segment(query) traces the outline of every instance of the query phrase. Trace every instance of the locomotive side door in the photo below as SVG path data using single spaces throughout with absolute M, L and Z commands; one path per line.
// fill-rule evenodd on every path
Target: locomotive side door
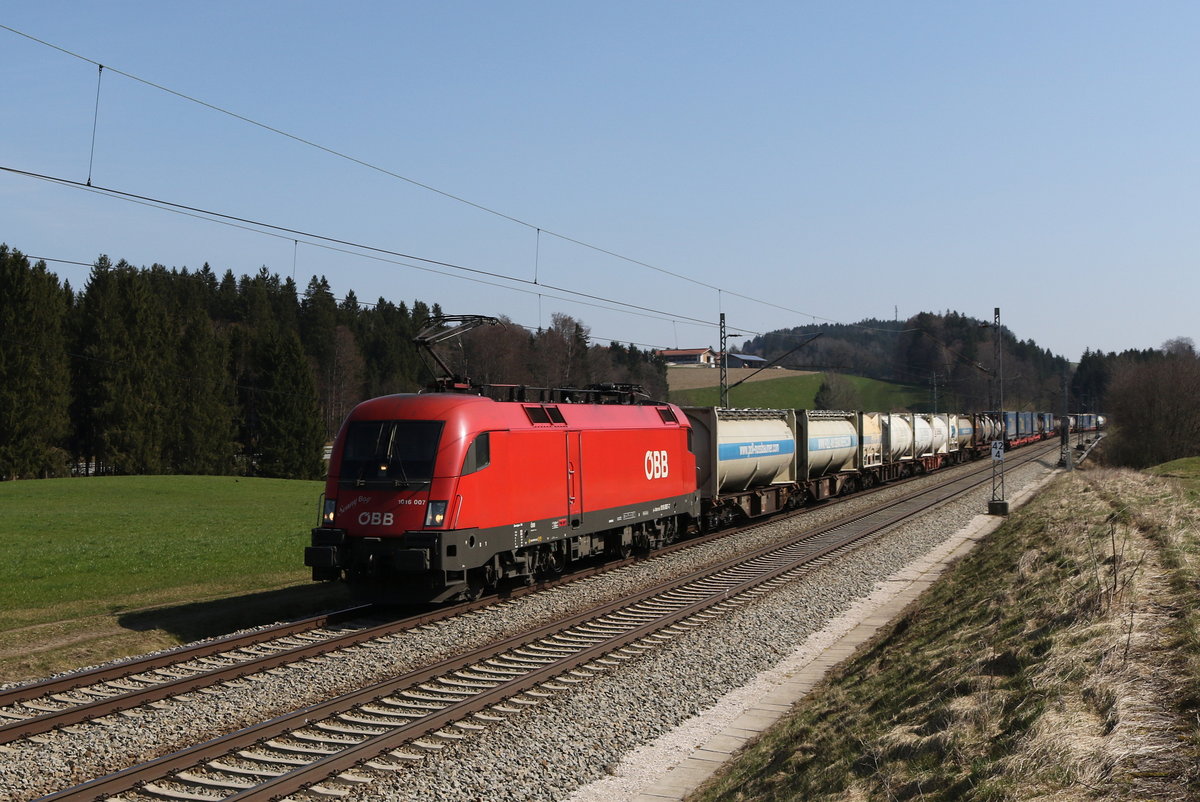
M 567 502 L 568 516 L 571 528 L 577 528 L 582 524 L 583 503 L 583 486 L 581 448 L 581 431 L 567 431 Z

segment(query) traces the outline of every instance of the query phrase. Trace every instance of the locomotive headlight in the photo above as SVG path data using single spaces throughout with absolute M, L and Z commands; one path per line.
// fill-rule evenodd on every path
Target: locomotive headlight
M 427 512 L 425 520 L 425 526 L 430 527 L 441 526 L 444 522 L 448 501 L 430 501 L 427 505 Z
M 331 526 L 334 522 L 336 506 L 336 500 L 327 498 L 324 501 L 322 515 L 322 522 L 324 525 Z

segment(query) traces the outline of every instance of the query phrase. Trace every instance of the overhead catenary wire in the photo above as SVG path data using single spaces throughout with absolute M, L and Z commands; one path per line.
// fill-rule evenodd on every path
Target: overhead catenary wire
M 508 286 L 478 278 L 482 276 L 534 287 L 533 281 L 496 272 L 415 255 L 310 232 L 106 187 L 85 184 L 61 177 L 45 175 L 0 164 L 0 171 L 120 199 L 176 213 L 286 240 L 305 237 L 305 244 L 351 255 L 382 261 L 436 274 L 473 281 L 477 283 L 529 294 L 544 294 L 537 291 Z M 564 287 L 542 283 L 535 286 L 568 294 L 575 298 L 551 297 L 564 302 L 595 306 L 599 303 L 610 304 L 608 311 L 620 311 L 665 321 L 675 321 L 712 328 L 713 322 L 687 315 L 663 312 L 654 308 L 613 299 Z M 467 277 L 426 266 L 433 265 L 471 274 Z M 416 260 L 426 265 L 415 265 L 399 259 Z
M 587 337 L 589 341 L 597 344 L 612 343 L 624 343 L 650 350 L 664 351 L 664 345 L 634 341 L 626 338 L 610 337 L 589 333 Z M 21 253 L 24 258 L 35 262 L 39 261 L 51 263 L 74 265 L 91 269 L 96 264 L 82 261 Z M 547 328 L 540 324 L 535 326 L 517 321 L 508 320 L 509 323 L 534 334 Z M 379 306 L 379 302 L 364 301 L 355 296 L 354 301 L 357 306 L 375 308 Z M 553 299 L 606 309 L 609 308 L 580 301 L 574 301 L 556 296 L 547 296 Z M 187 277 L 192 280 L 202 280 L 200 269 L 189 273 Z M 340 307 L 350 296 L 336 296 L 332 298 Z M 527 291 L 514 288 L 505 288 L 523 292 Z M 449 274 L 443 274 L 453 278 L 462 278 Z M 497 284 L 489 286 L 503 287 Z M 608 311 L 622 311 L 609 309 Z
M 712 328 L 716 325 L 711 321 L 682 315 L 664 318 L 656 315 L 660 311 L 541 283 L 538 275 L 542 234 L 718 292 L 718 307 L 723 307 L 722 295 L 726 294 L 753 303 L 832 324 L 849 326 L 861 330 L 895 334 L 895 330 L 861 326 L 790 307 L 712 284 L 543 227 L 357 157 L 188 94 L 100 62 L 69 49 L 0 23 L 1 29 L 73 58 L 96 66 L 98 71 L 97 88 L 93 124 L 92 148 L 87 183 L 81 186 L 91 187 L 100 94 L 100 77 L 106 69 L 130 80 L 293 141 L 471 207 L 534 231 L 536 236 L 533 284 L 595 301 L 602 301 L 641 311 L 646 317 Z M 459 270 L 474 270 L 467 267 L 379 249 L 372 249 L 433 264 L 441 264 Z M 530 283 L 509 276 L 482 271 L 477 272 L 508 281 Z M 594 306 L 582 301 L 557 298 L 562 301 Z M 760 335 L 745 326 L 736 326 L 749 334 Z M 352 247 L 369 247 L 344 242 Z M 293 231 L 283 227 L 273 227 L 283 231 Z M 414 265 L 406 266 L 421 269 Z
M 834 323 L 838 321 L 717 286 L 690 276 L 667 269 L 538 225 L 378 165 L 241 114 L 109 65 L 107 69 L 123 77 L 285 138 L 444 197 L 534 231 L 539 239 L 543 233 L 569 243 L 720 293 L 724 292 L 743 300 L 795 314 Z M 0 28 L 76 59 L 101 67 L 100 62 L 69 49 L 0 23 Z M 703 325 L 712 326 L 706 320 Z

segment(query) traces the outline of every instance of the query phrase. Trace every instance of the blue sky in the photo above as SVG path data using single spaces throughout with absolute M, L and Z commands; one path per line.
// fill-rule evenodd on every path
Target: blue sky
M 575 316 L 598 338 L 665 347 L 715 345 L 720 311 L 735 333 L 952 310 L 989 320 L 996 305 L 1013 333 L 1076 361 L 1084 349 L 1155 348 L 1171 337 L 1200 338 L 1200 225 L 1200 5 L 1194 3 L 436 2 L 49 2 L 7 5 L 0 24 L 105 65 L 96 109 L 97 66 L 0 28 L 1 166 L 85 183 L 109 188 L 516 279 L 464 280 L 470 272 L 392 257 L 384 261 L 321 246 L 308 235 L 268 236 L 0 171 L 0 240 L 31 255 L 90 263 L 100 254 L 142 265 L 293 273 L 302 289 L 314 273 L 362 299 L 426 300 L 454 313 L 502 314 L 525 326 L 547 325 L 555 311 Z M 130 79 L 121 71 L 366 163 L 359 164 Z M 51 263 L 55 272 L 81 289 L 88 268 Z

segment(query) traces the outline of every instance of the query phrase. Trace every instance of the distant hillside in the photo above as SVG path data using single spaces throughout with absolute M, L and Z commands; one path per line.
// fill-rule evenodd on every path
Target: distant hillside
M 852 325 L 828 324 L 770 332 L 744 342 L 741 351 L 775 361 L 788 368 L 867 377 L 896 385 L 938 389 L 939 407 L 969 412 L 986 410 L 993 402 L 995 332 L 990 323 L 953 312 L 943 314 L 921 313 L 905 321 L 864 320 Z M 1010 409 L 1058 408 L 1062 402 L 1061 381 L 1068 368 L 1067 360 L 1040 347 L 1031 340 L 1018 341 L 1007 327 L 1003 329 L 1004 404 Z M 920 391 L 931 396 L 932 389 Z
M 767 370 L 731 390 L 729 396 L 731 406 L 745 408 L 816 408 L 815 399 L 825 377 L 822 373 Z M 873 411 L 926 410 L 931 406 L 929 389 L 901 385 L 855 376 L 843 376 L 844 380 L 852 386 L 860 403 L 856 407 Z M 718 370 L 698 368 L 675 368 L 668 370 L 669 401 L 686 406 L 717 406 L 720 400 Z M 730 370 L 728 382 L 732 385 L 754 371 L 746 369 L 737 372 Z

